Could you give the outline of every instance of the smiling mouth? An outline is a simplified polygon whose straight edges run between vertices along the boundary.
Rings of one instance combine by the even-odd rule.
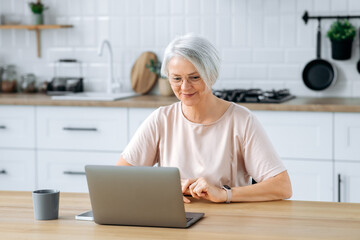
[[[191,96],[195,95],[195,93],[189,94],[183,93],[181,94],[185,97],[193,97]]]

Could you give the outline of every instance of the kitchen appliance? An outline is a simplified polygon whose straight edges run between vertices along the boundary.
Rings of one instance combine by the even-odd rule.
[[[47,94],[50,95],[64,95],[70,93],[84,92],[83,91],[83,80],[82,73],[81,62],[76,60],[77,59],[61,59],[54,63],[54,76],[52,80],[47,86]],[[76,64],[78,67],[79,75],[75,77],[64,76],[59,76],[59,71],[60,67],[64,64]]]
[[[335,67],[329,62],[321,58],[321,27],[320,20],[318,20],[317,37],[316,51],[316,55],[317,59],[313,60],[306,64],[302,75],[304,83],[309,89],[317,91],[323,90],[335,84],[337,76],[337,72]]]
[[[295,96],[290,94],[290,91],[287,89],[276,90],[264,91],[260,89],[227,89],[223,90],[213,90],[214,95],[222,99],[233,102],[252,103],[281,103],[295,98]]]

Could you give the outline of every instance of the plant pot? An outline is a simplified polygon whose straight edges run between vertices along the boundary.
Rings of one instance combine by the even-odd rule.
[[[351,58],[352,46],[353,39],[348,39],[348,40],[344,40],[340,41],[331,40],[332,52],[332,58],[336,60],[346,60]]]
[[[32,24],[35,25],[40,25],[44,24],[44,21],[43,14],[34,14],[36,13],[32,14]]]
[[[168,80],[169,79],[164,78],[160,78],[158,79],[160,95],[165,96],[171,96],[175,94],[173,92],[171,86]]]

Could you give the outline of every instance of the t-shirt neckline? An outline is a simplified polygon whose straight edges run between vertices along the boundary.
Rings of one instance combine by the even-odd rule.
[[[180,114],[184,120],[186,122],[193,125],[200,126],[207,126],[214,125],[221,121],[225,118],[225,117],[231,110],[234,106],[234,103],[231,102],[229,106],[226,110],[221,117],[214,121],[215,122],[205,124],[201,123],[197,123],[193,122],[188,119],[187,119],[182,110],[181,104],[182,104],[181,100],[178,104],[178,111],[180,111]]]

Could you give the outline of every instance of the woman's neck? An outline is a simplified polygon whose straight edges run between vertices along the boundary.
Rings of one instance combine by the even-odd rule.
[[[190,121],[195,123],[208,124],[214,122],[220,118],[225,112],[230,104],[230,103],[220,99],[215,96],[211,94],[210,93],[208,97],[202,99],[202,101],[195,105],[191,106],[186,106],[185,104],[181,104],[182,108],[182,111],[185,117]]]

